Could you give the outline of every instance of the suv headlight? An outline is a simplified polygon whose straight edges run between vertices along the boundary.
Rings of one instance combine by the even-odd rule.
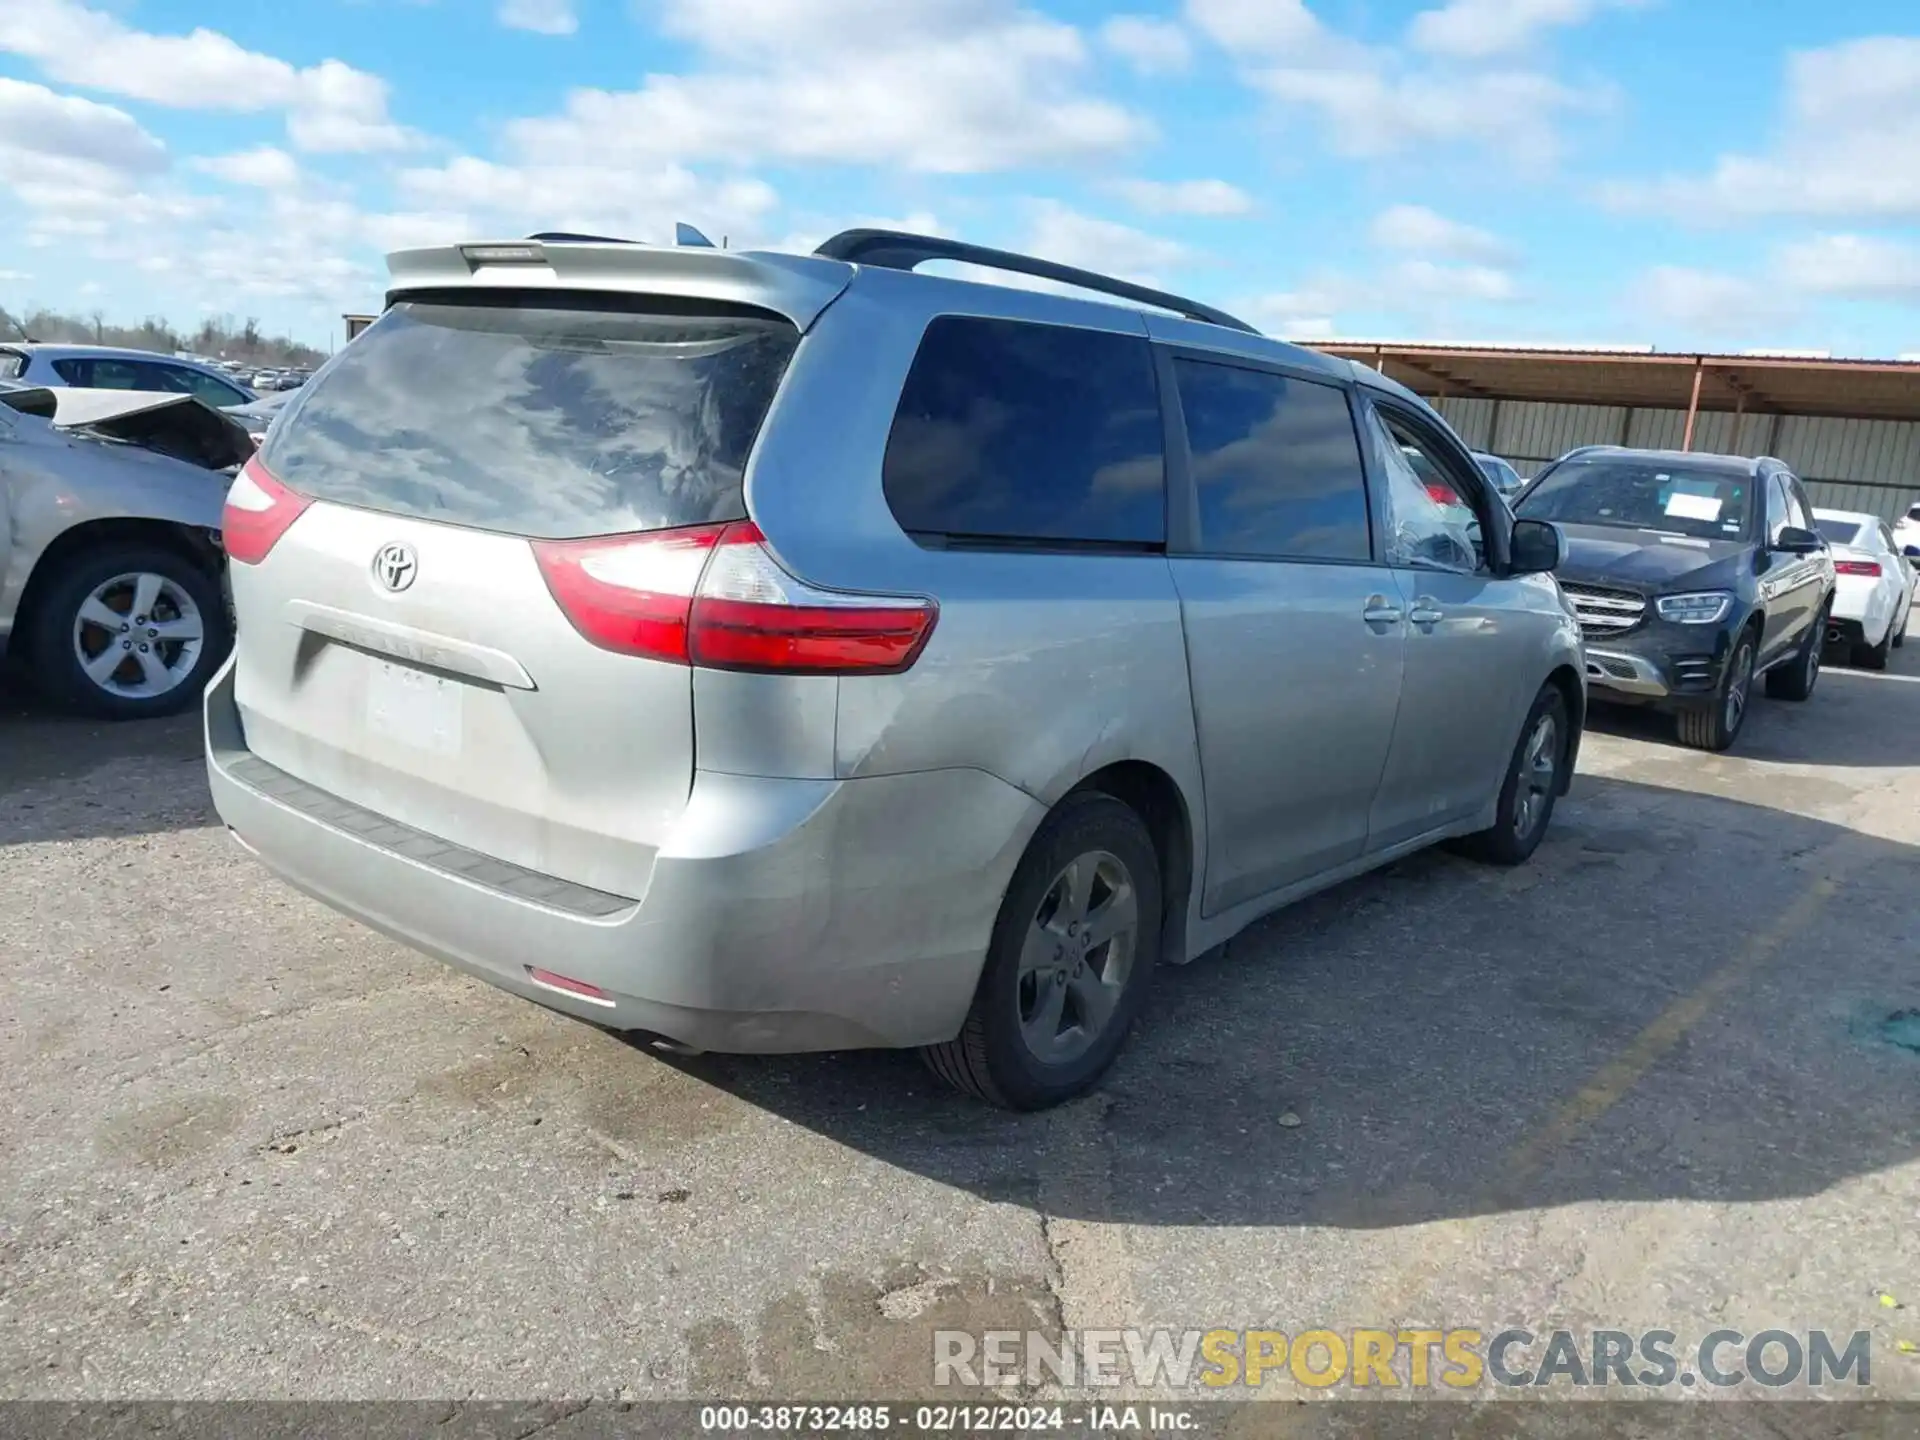
[[[1712,624],[1724,619],[1732,607],[1733,597],[1729,591],[1709,591],[1657,597],[1655,606],[1661,618],[1671,622],[1685,624]]]

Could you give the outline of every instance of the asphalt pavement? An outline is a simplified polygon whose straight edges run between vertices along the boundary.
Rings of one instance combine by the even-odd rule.
[[[667,1059],[490,989],[333,914],[274,880],[227,839],[208,806],[195,720],[97,726],[0,699],[0,1395],[8,1398],[898,1396],[930,1390],[933,1330],[1424,1328],[1870,1333],[1875,1397],[1919,1394],[1920,1296],[1920,644],[1881,675],[1830,667],[1808,705],[1761,701],[1735,753],[1704,757],[1631,712],[1597,715],[1574,788],[1536,860],[1513,872],[1425,853],[1270,918],[1206,961],[1161,972],[1143,1025],[1102,1090],[1049,1115],[1009,1117],[948,1093],[908,1055]],[[1310,1393],[1283,1372],[1262,1393]]]

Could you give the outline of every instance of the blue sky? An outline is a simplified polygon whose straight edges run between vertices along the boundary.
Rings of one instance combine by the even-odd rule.
[[[338,337],[340,312],[376,307],[388,248],[565,227],[661,239],[682,219],[743,245],[807,246],[853,223],[896,223],[1039,253],[1186,291],[1287,335],[1656,345],[1663,349],[1777,347],[1885,356],[1920,352],[1920,15],[1907,0],[752,0],[0,0],[0,306],[48,305],[127,318],[231,313],[319,342]]]

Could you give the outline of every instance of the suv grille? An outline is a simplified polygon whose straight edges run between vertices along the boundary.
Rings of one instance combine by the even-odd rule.
[[[1647,606],[1645,598],[1629,592],[1582,585],[1562,583],[1561,588],[1576,609],[1583,635],[1588,638],[1604,638],[1618,635],[1635,628],[1644,617]]]

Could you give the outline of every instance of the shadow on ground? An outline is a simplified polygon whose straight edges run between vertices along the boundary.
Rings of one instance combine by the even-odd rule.
[[[721,1089],[861,1152],[981,1196],[1075,1218],[1132,1225],[1377,1227],[1592,1200],[1762,1201],[1813,1194],[1920,1154],[1920,1055],[1898,1044],[1901,1013],[1920,1005],[1920,976],[1911,964],[1915,849],[1774,809],[1606,778],[1582,777],[1531,866],[1493,872],[1440,853],[1422,854],[1269,918],[1216,958],[1159,973],[1146,1020],[1101,1091],[1049,1115],[1007,1116],[949,1094],[908,1056],[875,1052],[783,1059],[701,1057],[671,1062]]]

